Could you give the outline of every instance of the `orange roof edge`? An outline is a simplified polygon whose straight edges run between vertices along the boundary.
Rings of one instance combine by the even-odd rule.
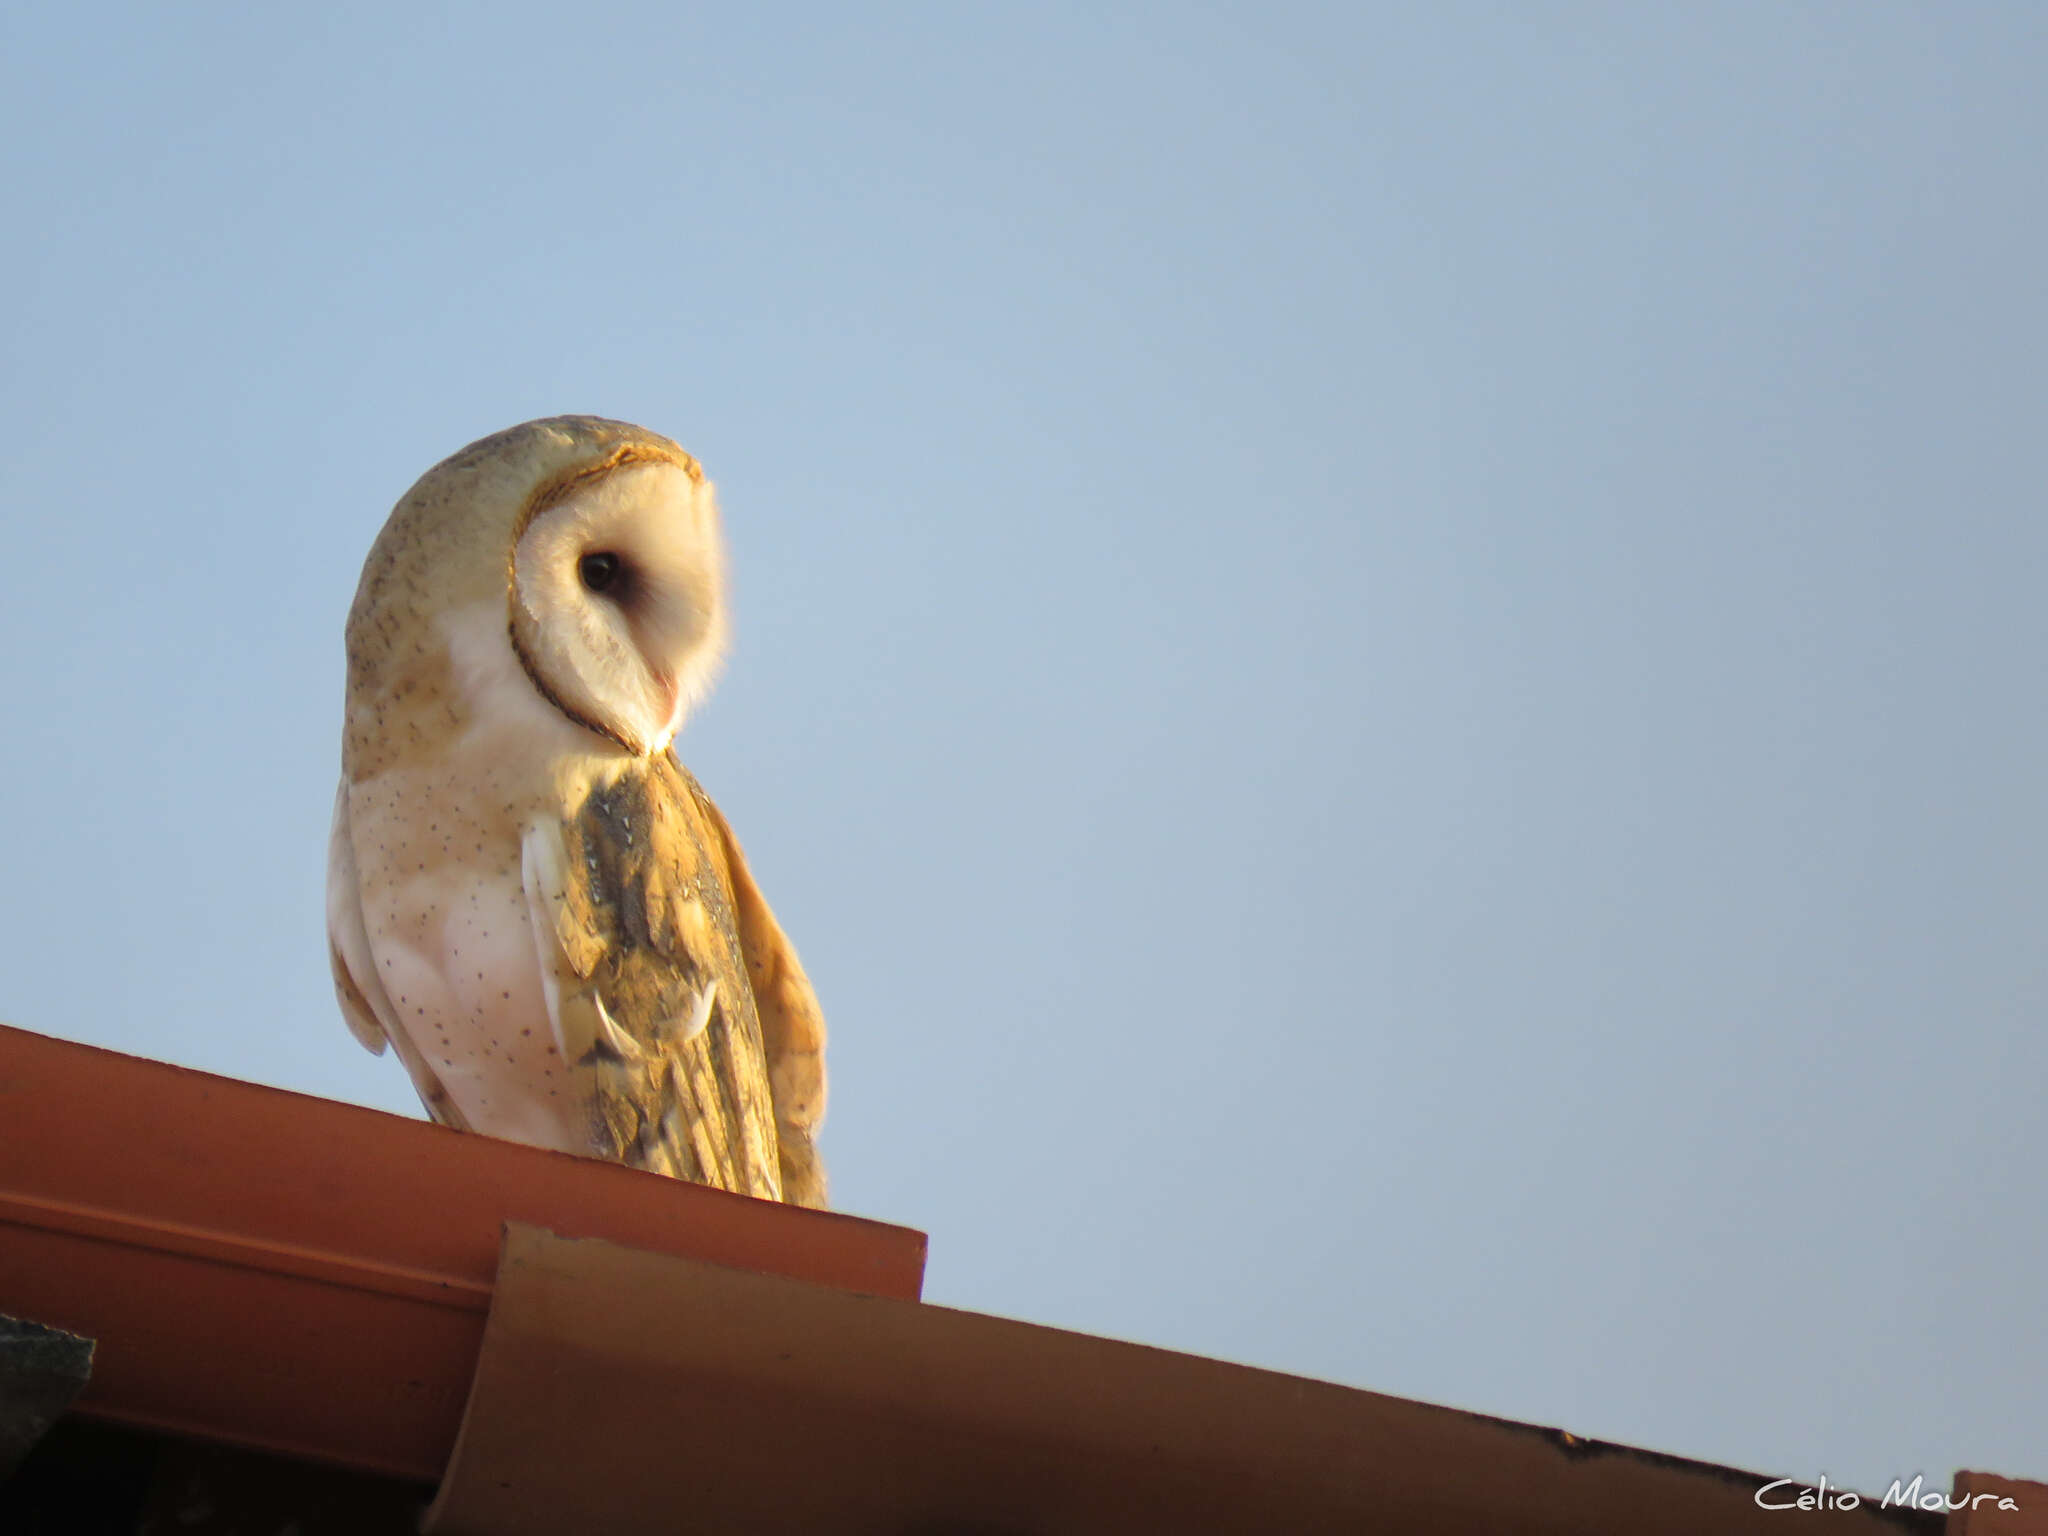
[[[912,1302],[920,1296],[927,1241],[922,1232],[833,1213],[805,1210],[0,1026],[0,1310],[99,1340],[91,1379],[76,1408],[95,1416],[431,1482],[447,1464],[478,1357],[506,1221],[526,1222],[666,1255]]]
[[[617,1536],[667,1536],[685,1510],[692,1529],[762,1533],[994,1531],[1089,1536],[1198,1531],[1214,1536],[1392,1531],[1454,1536],[1639,1536],[1778,1536],[1812,1516],[1840,1536],[2048,1536],[2048,1487],[1964,1473],[1957,1484],[1981,1495],[1964,1526],[1924,1507],[1902,1509],[1835,1490],[1798,1511],[1801,1486],[1754,1473],[1299,1377],[938,1306],[863,1297],[511,1224],[462,1436],[424,1528],[432,1536],[542,1536],[591,1529]]]
[[[516,1536],[600,1512],[624,1533],[672,1529],[679,1492],[761,1529],[809,1530],[856,1515],[893,1530],[993,1518],[1005,1529],[1120,1532],[1148,1510],[1164,1529],[1285,1529],[1580,1532],[1775,1532],[1783,1514],[1757,1506],[1758,1475],[1300,1378],[919,1303],[927,1245],[920,1231],[770,1202],[0,1027],[0,1311],[98,1341],[81,1414],[442,1486],[437,1528],[454,1536]],[[1967,1510],[1826,1507],[1828,1528],[1986,1536],[2048,1536],[2048,1485],[1964,1471],[1954,1482]]]

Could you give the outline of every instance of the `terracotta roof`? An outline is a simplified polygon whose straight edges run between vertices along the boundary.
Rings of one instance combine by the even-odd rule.
[[[99,1341],[78,1414],[441,1485],[429,1530],[463,1536],[704,1530],[1036,1533],[1285,1531],[1778,1533],[1817,1518],[1828,1531],[2048,1536],[2048,1486],[1960,1473],[1956,1487],[2018,1502],[1949,1516],[1837,1501],[1812,1514],[1758,1507],[1763,1476],[1379,1394],[920,1303],[924,1236],[899,1227],[783,1206],[0,1028],[0,1309]]]
[[[98,1339],[98,1355],[77,1409],[100,1417],[403,1476],[438,1478],[452,1446],[480,1346],[504,1221],[519,1220],[671,1254],[914,1301],[921,1287],[926,1237],[904,1228],[765,1202],[603,1163],[451,1131],[439,1126],[113,1053],[0,1026],[0,1310]]]

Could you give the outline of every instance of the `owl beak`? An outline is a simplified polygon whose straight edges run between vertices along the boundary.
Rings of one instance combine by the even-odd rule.
[[[661,708],[666,723],[659,733],[659,739],[651,744],[650,756],[666,749],[681,727],[686,709],[686,702],[679,677],[665,670],[654,670],[653,677],[656,689],[656,705]]]

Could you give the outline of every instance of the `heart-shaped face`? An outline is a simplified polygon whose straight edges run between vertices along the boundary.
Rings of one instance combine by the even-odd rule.
[[[724,640],[723,557],[713,490],[692,465],[630,457],[577,474],[539,493],[515,542],[511,561],[510,634],[520,662],[542,695],[569,717],[641,757],[664,750],[713,678]]]

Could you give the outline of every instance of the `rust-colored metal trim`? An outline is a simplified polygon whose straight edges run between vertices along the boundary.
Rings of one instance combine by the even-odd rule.
[[[1943,1536],[2048,1536],[2048,1482],[2016,1479],[1964,1469],[1956,1474],[1946,1503],[1951,1507]]]
[[[671,1255],[909,1301],[920,1294],[926,1237],[908,1229],[778,1204],[0,1027],[0,1310],[98,1338],[94,1375],[77,1409],[100,1417],[422,1480],[438,1478],[453,1444],[483,1335],[504,1222],[513,1219]]]
[[[1250,1536],[1399,1532],[1451,1536],[1640,1536],[1781,1536],[1810,1529],[1847,1536],[1943,1536],[1941,1516],[1866,1504],[1790,1514],[1757,1506],[1764,1476],[1316,1381],[935,1306],[856,1296],[511,1225],[462,1437],[425,1528],[438,1536],[549,1536],[569,1530],[659,1536],[681,1529],[799,1535],[821,1531],[1116,1536],[1135,1531]]]

